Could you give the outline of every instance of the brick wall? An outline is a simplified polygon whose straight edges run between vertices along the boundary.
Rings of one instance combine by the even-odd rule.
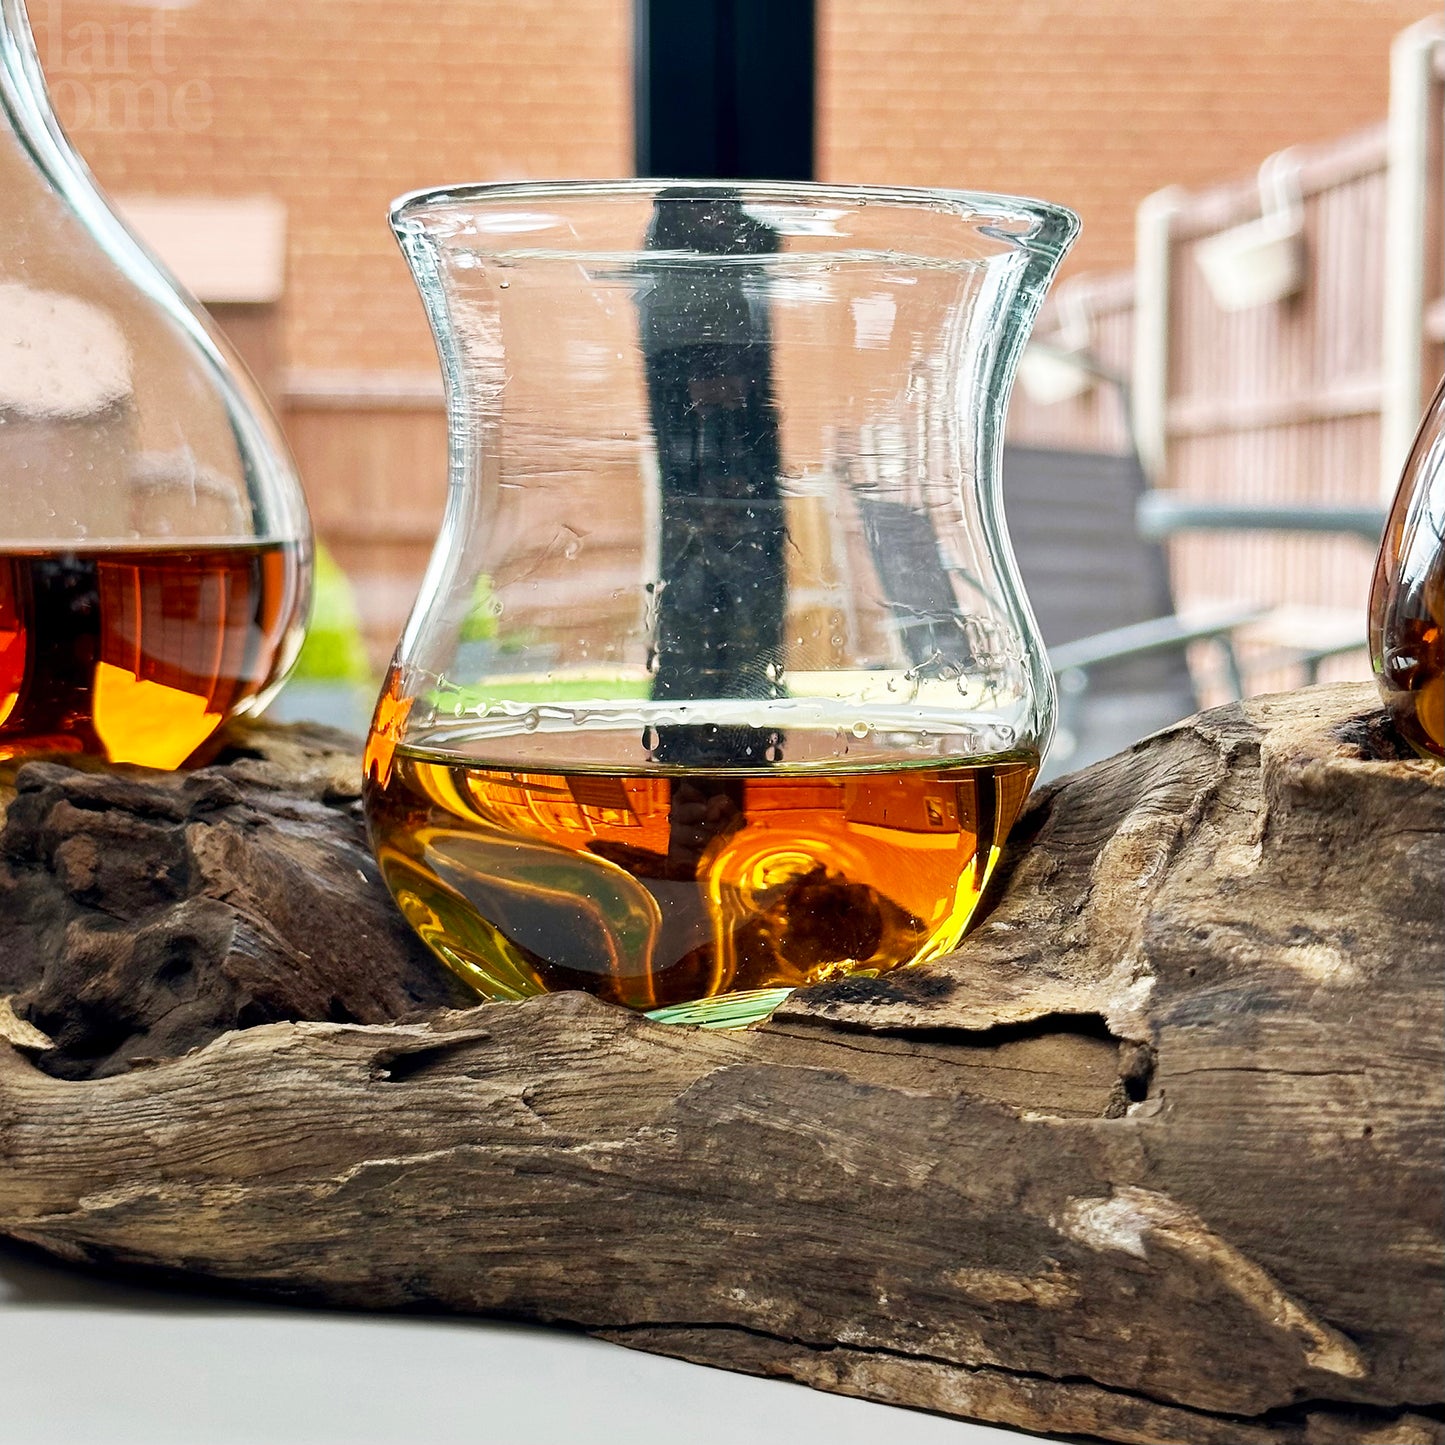
[[[404,189],[454,180],[627,174],[631,165],[631,0],[207,0],[161,11],[109,0],[31,0],[32,19],[62,117],[106,186],[129,192],[279,195],[290,213],[284,360],[293,368],[429,369],[433,362],[419,308],[383,220],[387,200]],[[1389,39],[1408,23],[1438,8],[1438,0],[819,0],[819,170],[824,179],[962,185],[1034,193],[1076,205],[1086,219],[1075,270],[1129,264],[1134,206],[1146,192],[1171,182],[1195,185],[1250,169],[1273,148],[1345,132],[1385,113]]]
[[[436,364],[421,310],[384,218],[389,199],[409,188],[455,181],[624,174],[631,168],[631,7],[627,0],[205,0],[191,6],[157,11],[107,0],[30,0],[31,19],[63,122],[105,186],[123,193],[277,194],[288,209],[287,291],[283,331],[284,360],[293,368],[430,370]]]
[[[277,371],[298,376],[281,412],[301,464],[318,530],[358,578],[369,637],[378,658],[385,656],[408,608],[441,511],[446,450],[434,355],[416,294],[385,223],[386,203],[402,190],[458,180],[623,175],[631,169],[631,0],[204,0],[160,11],[117,0],[29,0],[39,45],[62,119],[105,185],[122,194],[277,196],[287,208],[287,255]],[[959,185],[1034,193],[1077,206],[1087,225],[1073,269],[1117,268],[1131,263],[1134,207],[1147,192],[1174,181],[1192,186],[1249,171],[1273,148],[1339,134],[1385,114],[1389,39],[1440,0],[819,0],[819,174],[827,180]],[[410,373],[411,381],[355,384],[355,372]]]
[[[1134,207],[1145,194],[1171,183],[1196,186],[1250,171],[1270,152],[1294,143],[1326,139],[1383,117],[1387,105],[1389,44],[1399,29],[1439,9],[1439,0],[819,0],[819,173],[825,180],[950,185],[1033,194],[1074,206],[1084,217],[1084,233],[1069,266],[1076,271],[1129,266],[1132,256]]]

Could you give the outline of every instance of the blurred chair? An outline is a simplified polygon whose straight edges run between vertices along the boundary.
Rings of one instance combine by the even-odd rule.
[[[1197,643],[1214,647],[1228,691],[1238,698],[1244,689],[1233,641],[1239,628],[1264,616],[1266,608],[1245,604],[1180,615],[1175,611],[1163,546],[1137,529],[1136,510],[1149,489],[1137,455],[1006,445],[1003,458],[1004,503],[1012,543],[1060,690],[1060,724],[1043,776],[1054,776],[1105,757],[1197,710],[1200,701],[1186,653]]]
[[[1239,699],[1246,690],[1237,644],[1248,642],[1251,671],[1296,668],[1303,682],[1315,682],[1322,662],[1363,647],[1363,620],[1357,611],[1248,602],[1179,614],[1174,606],[1164,542],[1198,531],[1287,532],[1356,536],[1373,545],[1385,523],[1383,506],[1241,504],[1195,499],[1150,487],[1140,458],[1133,449],[1118,454],[1008,445],[1003,464],[1005,509],[1024,580],[1041,627],[1060,692],[1060,727],[1044,776],[1087,765],[1198,709],[1199,691],[1187,657],[1196,644],[1210,644],[1219,659],[1218,680],[1226,694]],[[1086,385],[1106,385],[1117,395],[1127,431],[1132,431],[1127,383],[1078,348],[1066,358]]]
[[[1185,652],[1195,643],[1213,644],[1229,691],[1238,697],[1244,689],[1232,641],[1238,628],[1263,616],[1267,609],[1250,605],[1217,608],[1181,616],[1174,611],[1166,559],[1161,543],[1141,535],[1135,524],[1136,508],[1148,489],[1137,456],[1008,445],[1003,456],[1004,498],[1010,536],[1059,687],[1060,718],[1045,777],[1095,761],[1197,710],[1200,702]],[[854,490],[868,547],[910,666],[953,662],[966,669],[972,659],[967,632],[959,626],[956,586],[928,513],[860,487]]]
[[[1364,646],[1361,610],[1269,604],[1250,598],[1180,612],[1175,605],[1164,541],[1192,531],[1295,532],[1357,536],[1373,544],[1384,524],[1384,509],[1373,506],[1298,506],[1221,503],[1151,489],[1139,454],[1009,444],[1003,449],[1003,500],[1010,538],[1059,689],[1059,722],[1043,777],[1083,767],[1199,710],[1202,694],[1240,699],[1247,693],[1241,643],[1252,675],[1290,667],[1305,682],[1315,682],[1321,663]],[[854,489],[867,543],[904,652],[913,667],[936,660],[967,667],[972,659],[954,585],[928,513],[859,485]],[[1129,433],[1128,387],[1081,348],[1059,357],[1090,386],[1106,385],[1117,398]]]

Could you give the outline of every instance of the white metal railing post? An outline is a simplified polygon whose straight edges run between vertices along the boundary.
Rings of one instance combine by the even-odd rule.
[[[1427,212],[1430,159],[1430,112],[1437,48],[1445,44],[1445,22],[1432,16],[1402,31],[1394,40],[1391,53],[1389,117],[1388,121],[1381,429],[1381,492],[1387,499],[1393,494],[1424,405],[1423,371]]]
[[[1172,186],[1148,195],[1136,210],[1136,287],[1133,370],[1130,402],[1136,449],[1152,486],[1167,484],[1168,442],[1167,406],[1168,402],[1173,222],[1185,196],[1182,187]]]

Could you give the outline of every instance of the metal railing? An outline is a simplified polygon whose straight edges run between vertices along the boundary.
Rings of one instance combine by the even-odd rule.
[[[1045,310],[1037,334],[1060,358],[1085,358],[1078,381],[1031,396],[1026,372],[1011,413],[1010,439],[1024,445],[1109,450],[1135,445],[1155,489],[1141,508],[1141,523],[1168,541],[1177,607],[1185,612],[1217,604],[1284,608],[1307,633],[1312,615],[1331,619],[1319,632],[1337,634],[1343,612],[1363,609],[1384,504],[1394,487],[1411,435],[1445,362],[1445,158],[1445,22],[1437,16],[1402,32],[1393,48],[1389,121],[1328,144],[1295,148],[1269,160],[1259,176],[1192,192],[1171,187],[1140,206],[1134,272],[1069,280]],[[1096,384],[1089,369],[1130,379],[1132,419],[1123,415],[1115,387]],[[1324,662],[1325,675],[1365,675],[1363,651]],[[1251,689],[1288,684],[1295,679],[1255,668]],[[1269,662],[1272,650],[1260,647],[1254,661]]]

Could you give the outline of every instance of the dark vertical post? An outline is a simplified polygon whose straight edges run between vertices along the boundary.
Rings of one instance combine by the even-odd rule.
[[[786,598],[780,432],[774,390],[765,266],[727,265],[728,255],[767,255],[780,249],[780,238],[726,194],[689,199],[684,190],[659,195],[646,246],[654,251],[686,250],[700,259],[686,266],[659,264],[638,306],[651,418],[657,441],[661,507],[652,693],[654,699],[767,698],[776,696]],[[813,177],[814,0],[636,0],[635,106],[636,164],[638,175],[706,179],[808,180]],[[674,784],[665,875],[691,878],[710,841],[739,825],[745,786],[737,777],[707,775],[710,768],[759,767],[781,758],[782,735],[754,727],[661,728],[648,742],[653,759],[698,770]],[[711,253],[721,260],[713,269],[702,258]]]
[[[637,174],[645,176],[735,179],[809,180],[814,176],[815,10],[813,0],[635,0],[635,126]]]
[[[684,185],[659,189],[644,246],[658,259],[641,263],[646,275],[637,304],[651,424],[656,439],[660,500],[658,563],[649,667],[654,702],[763,701],[779,697],[786,594],[785,525],[779,416],[774,391],[771,325],[767,295],[769,258],[781,249],[781,238],[727,186],[698,190]],[[654,865],[663,879],[693,882],[704,877],[717,844],[747,822],[748,783],[729,769],[760,770],[781,759],[785,739],[779,730],[714,719],[648,729],[642,740],[651,761],[689,770],[671,780],[667,853]],[[699,993],[729,987],[741,960],[735,950],[719,950],[714,919],[702,889],[674,898],[666,912],[666,945],[703,978]]]
[[[785,527],[779,418],[774,394],[770,319],[766,298],[766,257],[779,249],[780,238],[726,191],[697,192],[680,186],[659,192],[646,241],[648,251],[689,253],[687,263],[659,262],[640,306],[640,324],[651,420],[657,444],[661,497],[659,571],[656,586],[652,697],[657,700],[762,699],[777,697],[786,599]],[[752,727],[670,729],[652,751],[657,760],[694,765],[763,765],[777,755],[778,736]],[[753,264],[727,264],[730,257],[757,257]]]

